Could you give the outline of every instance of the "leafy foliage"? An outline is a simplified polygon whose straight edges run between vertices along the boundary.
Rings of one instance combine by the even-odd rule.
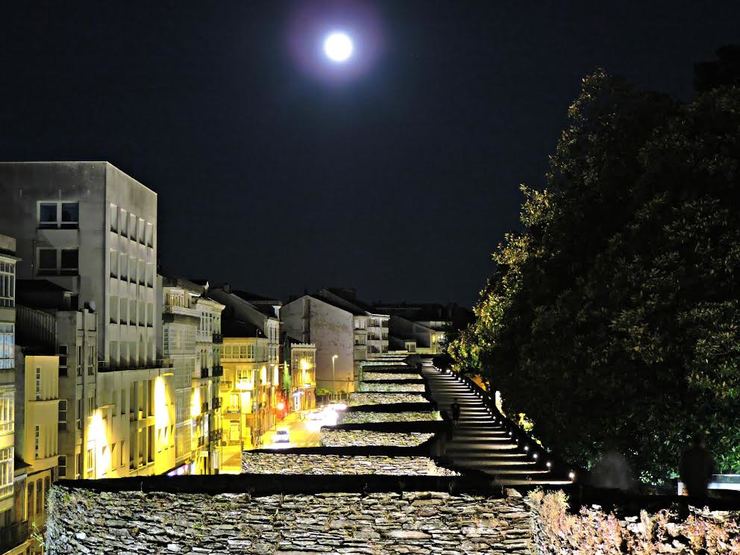
[[[461,366],[477,368],[499,388],[512,412],[525,412],[535,423],[534,434],[575,462],[591,464],[608,443],[622,449],[645,480],[656,481],[672,474],[691,434],[703,430],[722,470],[740,471],[740,427],[736,424],[740,406],[740,326],[737,273],[740,261],[740,88],[725,85],[702,93],[689,104],[680,104],[665,96],[637,90],[624,81],[598,72],[584,79],[581,94],[569,110],[569,122],[551,159],[546,190],[539,191],[523,186],[522,233],[510,233],[492,256],[498,265],[475,307],[476,322],[450,344],[448,351]]]

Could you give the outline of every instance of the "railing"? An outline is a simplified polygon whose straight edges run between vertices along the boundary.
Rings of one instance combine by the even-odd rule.
[[[529,458],[534,461],[536,466],[549,470],[551,474],[559,479],[575,481],[578,475],[583,475],[582,469],[576,469],[554,454],[551,450],[544,447],[531,438],[520,426],[500,412],[495,402],[489,393],[468,377],[448,370],[442,372],[449,372],[458,381],[466,385],[480,400],[492,417],[495,423],[501,424],[515,443],[526,452]]]

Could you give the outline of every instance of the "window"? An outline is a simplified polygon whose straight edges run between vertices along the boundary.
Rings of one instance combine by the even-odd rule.
[[[43,496],[43,490],[41,480],[37,480],[36,483],[36,514],[38,515],[42,514],[44,509]]]
[[[79,204],[76,202],[62,202],[60,207],[61,215],[61,227],[70,227],[74,228],[78,227],[79,219]]]
[[[119,218],[118,223],[119,221],[120,231],[121,235],[127,236],[128,224],[128,218],[127,211],[123,209],[120,210]]]
[[[13,459],[14,455],[14,451],[13,447],[8,447],[0,450],[0,499],[13,495],[14,468]]]
[[[14,361],[15,353],[15,325],[12,323],[0,323],[0,369],[5,369],[14,368],[15,360]]]
[[[67,370],[68,364],[67,366],[68,356],[68,347],[65,345],[59,345],[59,376],[67,376]]]
[[[34,431],[34,453],[35,459],[40,459],[40,426],[36,425]]]
[[[15,304],[15,263],[0,261],[0,307],[13,307]]]
[[[58,430],[66,430],[67,418],[67,399],[60,399],[58,407]]]
[[[110,204],[110,230],[116,232],[118,229],[118,208],[115,204]]]
[[[57,273],[57,250],[48,248],[38,248],[38,256],[37,275],[53,275]]]
[[[38,209],[38,227],[44,229],[54,229],[61,228],[74,229],[78,227],[79,223],[79,202],[40,202]]]
[[[37,275],[78,275],[78,264],[79,252],[77,248],[71,249],[39,248],[37,252]]]
[[[78,261],[79,257],[79,253],[78,249],[61,249],[61,257],[60,275],[77,275],[79,268]]]
[[[77,376],[81,376],[82,374],[83,360],[83,355],[82,346],[78,344],[77,349]]]
[[[83,400],[78,398],[77,403],[76,424],[76,428],[79,430],[83,429],[82,428],[81,423],[83,411],[84,409],[83,404]]]
[[[88,449],[86,455],[86,476],[89,478],[93,476],[93,472],[94,454],[92,449]]]
[[[59,455],[58,460],[58,474],[59,478],[65,478],[67,473],[67,463],[66,456],[62,455]]]
[[[0,386],[0,433],[13,433],[14,429],[14,415],[15,393],[13,385],[7,385],[5,386]]]
[[[41,369],[36,367],[35,372],[35,397],[36,401],[41,399]]]

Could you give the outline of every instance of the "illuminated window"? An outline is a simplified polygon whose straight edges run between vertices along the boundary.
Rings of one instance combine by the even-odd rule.
[[[36,367],[35,372],[35,397],[36,401],[41,399],[41,369]]]
[[[15,325],[12,323],[0,323],[0,369],[5,369],[14,368],[15,360]]]
[[[13,307],[15,304],[15,264],[8,262],[0,261],[0,307]]]

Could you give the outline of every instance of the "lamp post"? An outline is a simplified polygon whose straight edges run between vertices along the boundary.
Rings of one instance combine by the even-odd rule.
[[[336,386],[335,367],[335,362],[339,355],[335,354],[332,357],[332,388],[334,399],[336,399]]]

